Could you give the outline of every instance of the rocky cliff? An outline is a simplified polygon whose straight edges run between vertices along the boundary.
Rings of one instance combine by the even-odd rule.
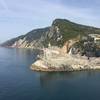
[[[47,47],[50,42],[52,44],[50,45],[57,46],[63,46],[66,41],[67,41],[74,38],[78,38],[85,35],[89,34],[93,34],[91,33],[96,34],[94,33],[98,34],[100,33],[100,29],[99,28],[89,27],[91,26],[86,26],[74,23],[68,20],[62,19],[57,19],[55,20],[54,20],[51,26],[46,28],[38,29],[33,30],[26,34],[13,39],[9,40],[2,44],[0,45],[3,46],[9,47],[24,48],[36,48],[40,47],[38,48],[45,46],[43,47]]]

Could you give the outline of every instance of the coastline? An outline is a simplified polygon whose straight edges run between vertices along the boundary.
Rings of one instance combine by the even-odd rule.
[[[80,59],[80,57],[76,57],[68,55],[67,54],[66,59],[65,58],[61,58],[62,60],[62,61],[58,61],[59,57],[58,59],[56,58],[57,59],[52,59],[53,62],[52,62],[49,60],[48,59],[49,63],[45,62],[45,61],[40,59],[34,62],[31,67],[31,70],[38,71],[42,71],[46,72],[44,71],[51,72],[55,71],[53,72],[58,71],[74,71],[89,70],[100,70],[100,58],[96,58],[94,57],[89,60],[85,57],[81,57]],[[63,61],[64,59],[65,61]],[[55,63],[56,61],[56,65]]]

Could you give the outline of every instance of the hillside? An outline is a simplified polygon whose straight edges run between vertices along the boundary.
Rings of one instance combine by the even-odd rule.
[[[43,47],[43,46],[47,47],[49,42],[52,44],[50,45],[63,46],[64,43],[69,40],[75,38],[83,36],[86,36],[88,34],[100,34],[100,29],[98,28],[88,26],[77,24],[65,19],[55,19],[50,27],[39,29],[37,29],[33,30],[26,34],[13,39],[9,40],[2,44],[0,45],[3,46],[11,47],[22,48],[32,48]]]

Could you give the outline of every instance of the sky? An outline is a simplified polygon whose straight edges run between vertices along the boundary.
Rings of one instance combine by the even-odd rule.
[[[67,19],[72,21],[78,23],[86,25],[94,26],[95,27],[99,27],[100,29],[100,0],[0,0],[0,43],[17,36],[25,34],[30,31],[37,28],[41,28],[46,27],[51,25],[53,20],[57,18]]]

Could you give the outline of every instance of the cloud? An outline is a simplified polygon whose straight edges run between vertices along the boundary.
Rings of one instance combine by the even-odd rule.
[[[93,10],[89,8],[74,7],[70,5],[67,5],[65,6],[59,3],[56,2],[52,3],[54,2],[50,2],[47,0],[48,1],[44,0],[21,0],[23,1],[19,0],[6,0],[7,2],[7,4],[2,0],[2,3],[7,10],[9,6],[9,11],[3,11],[2,14],[3,14],[7,17],[23,18],[30,19],[45,19],[45,18],[49,20],[49,18],[56,17],[63,17],[68,18],[66,17],[75,18],[77,17],[78,18],[90,20],[95,19],[95,15],[91,14],[93,13]],[[8,2],[11,1],[13,2]],[[60,0],[59,1],[60,3]]]
[[[0,5],[2,6],[3,10],[9,10],[7,5],[5,1],[6,0],[0,0]]]
[[[86,8],[74,7],[70,5],[67,5],[65,6],[59,3],[55,2],[50,2],[47,0],[29,0],[31,1],[27,0],[6,0],[6,4],[4,1],[5,0],[1,0],[0,4],[2,4],[3,5],[5,9],[6,9],[10,8],[9,9],[7,12],[6,10],[1,12],[0,14],[2,17],[2,14],[6,16],[4,17],[8,17],[23,18],[39,19],[41,19],[55,16],[60,17],[62,16],[67,18],[68,17],[78,17],[84,19],[82,18],[87,19],[92,19],[96,17],[93,15],[92,14],[93,10],[92,12],[92,9]],[[59,1],[60,3],[60,0]]]
[[[34,28],[46,26],[50,25],[55,18],[63,18],[71,20],[71,21],[81,23],[81,24],[92,25],[99,27],[100,26],[99,19],[100,15],[99,6],[96,6],[97,2],[91,2],[91,8],[90,5],[90,0],[88,0],[87,5],[89,5],[90,6],[85,6],[85,2],[79,2],[84,0],[82,0],[47,0],[0,0],[0,27],[2,27],[2,30],[0,30],[0,33],[4,33],[8,34],[7,31],[4,31],[5,29],[12,33],[10,35],[14,33],[15,30],[17,35],[18,32],[23,33],[27,30],[27,31]],[[20,23],[20,28],[19,26]],[[16,29],[17,26],[17,31]],[[95,3],[95,7],[94,5]],[[2,25],[3,23],[3,27]],[[8,28],[7,26],[8,24]],[[13,31],[12,29],[13,27]]]

